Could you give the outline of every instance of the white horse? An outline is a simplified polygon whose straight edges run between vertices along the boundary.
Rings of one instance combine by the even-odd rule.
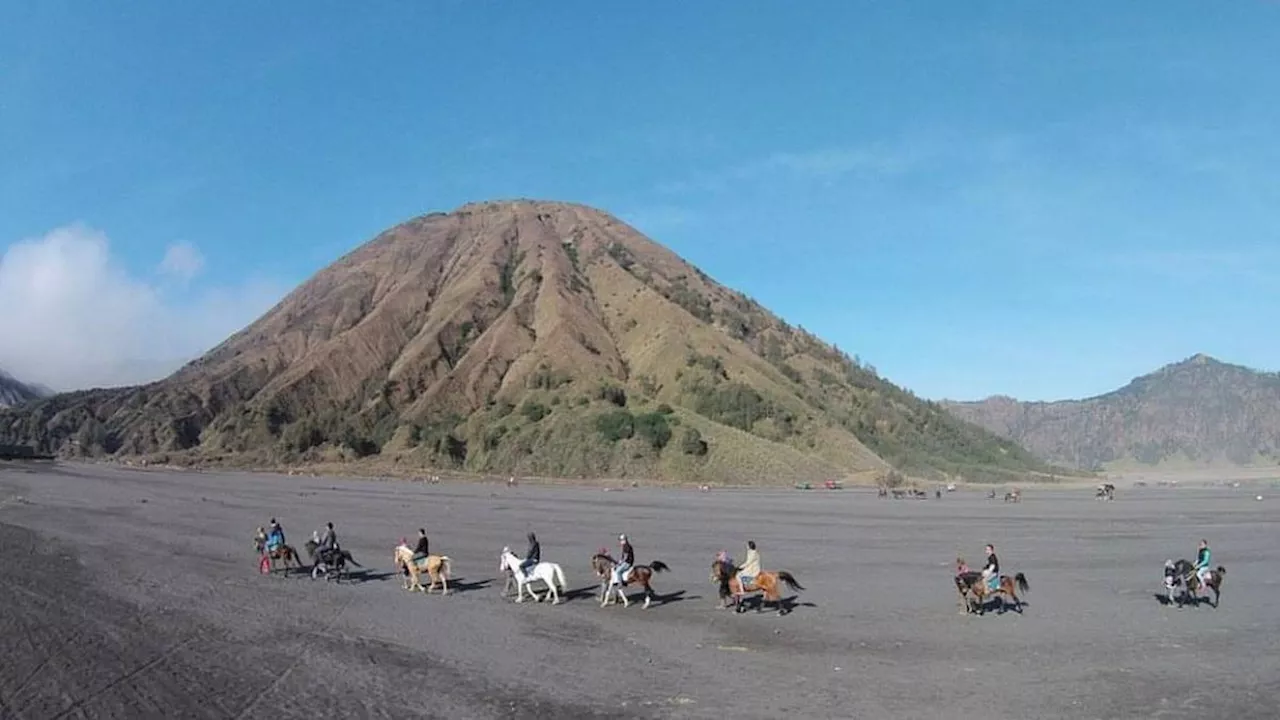
[[[553,598],[552,605],[560,603],[560,595],[558,590],[567,590],[567,583],[562,569],[557,563],[545,562],[540,562],[531,569],[527,579],[520,568],[521,560],[511,552],[510,547],[504,547],[500,559],[499,571],[508,570],[517,582],[517,603],[523,602],[523,596],[526,588],[534,582],[543,581],[549,590],[545,596],[539,597],[532,588],[528,588],[528,592],[536,601],[540,602],[547,597]]]

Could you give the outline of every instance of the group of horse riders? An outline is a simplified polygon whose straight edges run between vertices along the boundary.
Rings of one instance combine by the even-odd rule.
[[[986,544],[986,562],[979,575],[985,584],[988,593],[998,592],[1000,587],[1000,564],[992,544]],[[1195,563],[1189,568],[1202,587],[1210,584],[1212,571],[1211,566],[1211,553],[1207,540],[1200,539]],[[1182,576],[1173,560],[1165,560],[1165,580],[1166,586],[1173,588],[1181,584],[1185,585],[1190,578]],[[955,571],[958,580],[972,572],[962,557],[957,557]]]
[[[255,545],[267,553],[273,555],[286,545],[285,533],[280,523],[274,517],[269,520],[267,528],[259,527],[255,539]],[[313,531],[312,542],[316,548],[316,555],[320,562],[328,564],[333,553],[340,550],[340,545],[332,522],[327,522],[323,534],[317,531]]]
[[[613,570],[613,578],[614,584],[625,585],[628,573],[634,567],[635,559],[634,549],[627,535],[621,534],[619,538],[620,552],[620,558]],[[526,579],[530,578],[529,573],[541,560],[540,544],[534,532],[530,531],[527,535],[528,547],[525,558],[520,562],[519,569]],[[600,548],[599,555],[608,555],[606,548]]]

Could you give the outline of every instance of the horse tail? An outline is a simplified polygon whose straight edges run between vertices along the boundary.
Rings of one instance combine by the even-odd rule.
[[[784,571],[779,571],[778,574],[779,579],[783,581],[787,586],[793,590],[803,590],[805,589],[790,572]]]
[[[560,590],[567,590],[567,582],[563,570],[559,564],[553,564],[553,568],[556,582]]]
[[[1015,576],[1015,581],[1019,589],[1023,592],[1029,591],[1029,586],[1025,573],[1019,572]]]
[[[441,556],[441,568],[443,573],[446,577],[451,575],[451,559],[447,556]]]
[[[659,560],[653,562],[650,566],[655,573],[663,572],[670,570],[669,566],[663,562]]]

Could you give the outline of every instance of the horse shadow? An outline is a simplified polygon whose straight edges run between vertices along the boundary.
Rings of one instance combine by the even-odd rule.
[[[761,613],[767,609],[776,609],[781,615],[787,615],[799,608],[818,608],[817,604],[809,601],[797,602],[798,595],[783,596],[778,602],[766,601],[762,594],[756,594],[740,599],[738,612],[747,612],[751,609]]]
[[[1008,612],[1013,611],[1020,615],[1023,615],[1023,608],[1032,604],[1022,598],[1019,603],[1012,602],[1003,597],[996,597],[980,602],[970,601],[970,613],[981,615],[991,612],[991,604],[997,604],[996,615],[1003,615]]]
[[[396,577],[396,573],[389,571],[376,571],[369,569],[358,569],[360,570],[349,571],[340,576],[340,581],[356,584],[361,584],[369,582],[380,582]]]
[[[470,582],[465,580],[465,578],[449,578],[448,585],[450,595],[457,594],[461,594],[484,589],[493,583],[495,579],[491,578]]]
[[[1167,607],[1171,605],[1179,608],[1187,606],[1191,606],[1198,607],[1202,604],[1208,604],[1212,607],[1217,608],[1212,600],[1206,597],[1192,597],[1188,594],[1182,594],[1180,600],[1176,599],[1171,602],[1166,593],[1158,593],[1153,593],[1154,599],[1161,605]]]

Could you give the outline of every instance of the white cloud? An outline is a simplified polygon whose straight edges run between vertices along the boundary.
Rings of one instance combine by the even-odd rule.
[[[160,378],[213,346],[269,309],[283,294],[283,288],[266,282],[248,282],[241,286],[209,289],[191,296],[170,294],[161,286],[133,276],[112,257],[108,238],[101,232],[80,224],[55,229],[42,237],[14,243],[0,257],[0,366],[22,381],[47,385],[57,390],[138,383]],[[203,267],[203,259],[193,246],[172,246],[161,264],[168,276],[190,279]]]
[[[185,283],[190,281],[203,270],[205,261],[204,257],[194,245],[186,242],[173,243],[168,247],[159,267],[161,273]]]

